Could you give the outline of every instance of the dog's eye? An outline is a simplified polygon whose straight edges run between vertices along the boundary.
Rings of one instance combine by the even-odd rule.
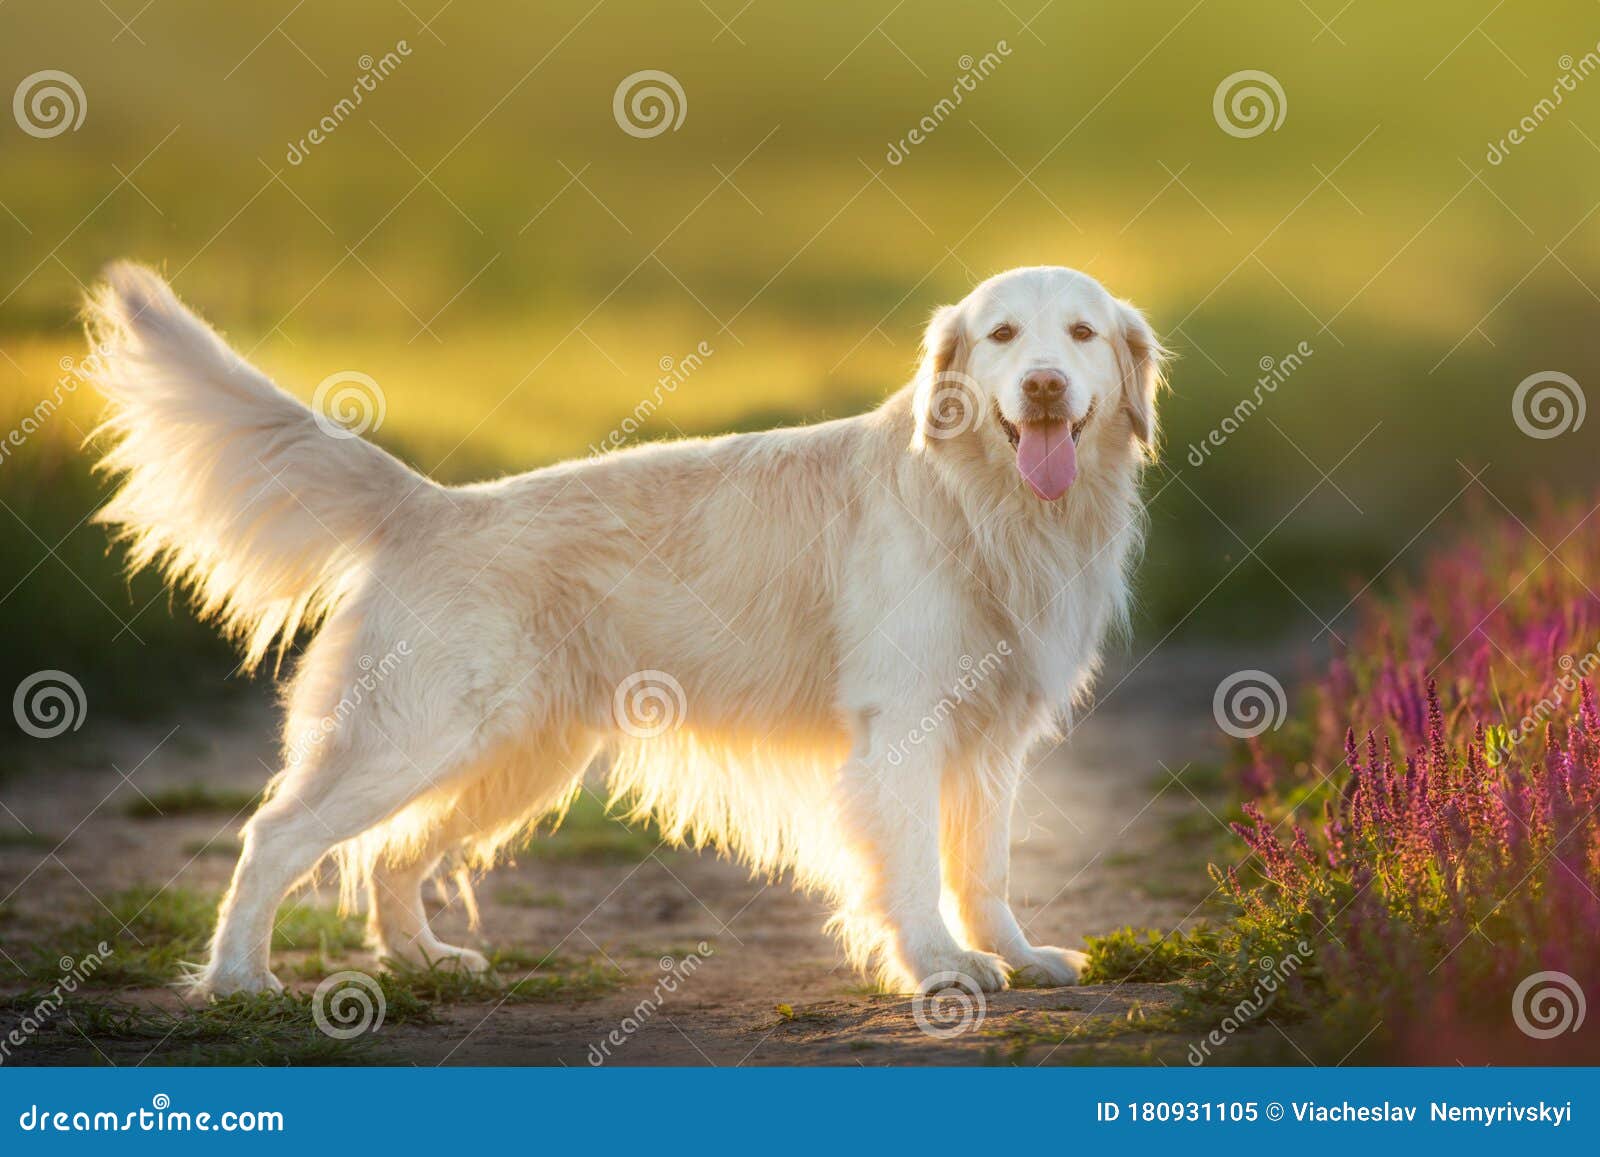
[[[1008,323],[1003,323],[990,332],[989,337],[993,340],[1002,343],[1010,342],[1016,335],[1016,328]]]
[[[1095,332],[1092,327],[1084,323],[1077,323],[1071,329],[1071,335],[1077,341],[1082,342],[1087,341],[1095,336]]]

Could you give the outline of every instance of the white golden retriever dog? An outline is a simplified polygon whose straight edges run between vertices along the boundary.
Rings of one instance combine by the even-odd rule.
[[[1012,974],[1046,985],[1076,982],[1084,954],[1032,943],[1008,903],[1009,818],[1025,755],[1087,693],[1107,631],[1127,614],[1129,569],[1142,532],[1139,475],[1154,443],[1163,351],[1142,315],[1084,274],[1061,267],[1022,268],[994,277],[933,317],[916,377],[870,414],[799,428],[648,445],[468,487],[444,488],[300,403],[239,357],[150,270],[119,264],[89,302],[95,383],[109,401],[107,468],[121,487],[97,517],[129,541],[131,565],[159,564],[241,643],[249,666],[319,622],[287,691],[283,766],[250,824],[197,991],[213,994],[279,989],[268,955],[274,912],[289,890],[333,857],[349,904],[365,891],[375,949],[397,960],[483,970],[484,956],[434,937],[422,901],[422,883],[443,867],[466,879],[564,812],[598,755],[614,798],[657,820],[670,840],[720,847],[768,876],[786,872],[834,905],[831,924],[853,964],[903,992],[951,985],[1000,990]]]

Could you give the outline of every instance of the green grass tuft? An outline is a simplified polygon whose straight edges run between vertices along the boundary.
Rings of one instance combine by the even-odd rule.
[[[260,793],[221,789],[198,783],[167,788],[138,795],[122,808],[125,815],[138,819],[172,818],[191,815],[219,815],[245,818],[262,802]]]

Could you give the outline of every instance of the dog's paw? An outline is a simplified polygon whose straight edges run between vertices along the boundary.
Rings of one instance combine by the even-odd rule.
[[[916,991],[925,995],[945,989],[960,988],[975,992],[991,992],[1000,991],[1008,987],[1009,966],[1004,959],[992,953],[978,951],[956,950],[948,952],[928,954],[919,964],[916,977]]]
[[[428,970],[433,969],[478,974],[489,972],[491,965],[483,954],[473,949],[436,942],[426,946],[412,945],[378,946],[379,958],[401,968]]]
[[[432,956],[431,963],[434,968],[450,969],[473,974],[487,973],[491,967],[487,957],[474,949],[441,944],[437,955]]]
[[[1089,963],[1087,955],[1081,951],[1045,946],[1039,946],[1012,953],[1009,959],[1019,984],[1044,987],[1069,986],[1078,984]]]
[[[239,994],[280,994],[285,990],[282,983],[270,970],[228,969],[206,966],[194,969],[179,984],[187,997],[197,1000],[212,1000]]]

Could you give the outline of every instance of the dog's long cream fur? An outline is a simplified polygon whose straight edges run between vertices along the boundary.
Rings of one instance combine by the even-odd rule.
[[[390,957],[484,967],[480,954],[440,943],[428,928],[419,889],[442,863],[478,870],[568,805],[588,764],[603,754],[612,792],[678,842],[718,845],[767,875],[787,872],[834,903],[836,929],[851,960],[897,987],[1004,986],[1009,968],[1058,984],[1076,980],[1082,954],[1031,944],[1007,905],[1009,812],[1025,754],[1088,689],[1106,631],[1126,612],[1128,570],[1140,536],[1139,472],[1153,442],[1162,351],[1141,316],[1084,275],[1050,266],[1001,274],[933,318],[917,377],[868,415],[801,428],[650,445],[479,485],[444,489],[367,441],[338,433],[241,359],[151,271],[121,264],[89,301],[96,384],[109,401],[107,468],[122,485],[98,517],[128,541],[134,567],[157,562],[239,641],[251,666],[316,626],[287,693],[283,768],[254,819],[198,987],[210,994],[277,987],[267,962],[271,920],[281,897],[331,853],[350,895],[366,889],[376,946]],[[1010,442],[1053,419],[1077,428],[1077,482],[1052,502],[1029,490]],[[1028,392],[1037,370],[1050,370],[1053,393]]]

